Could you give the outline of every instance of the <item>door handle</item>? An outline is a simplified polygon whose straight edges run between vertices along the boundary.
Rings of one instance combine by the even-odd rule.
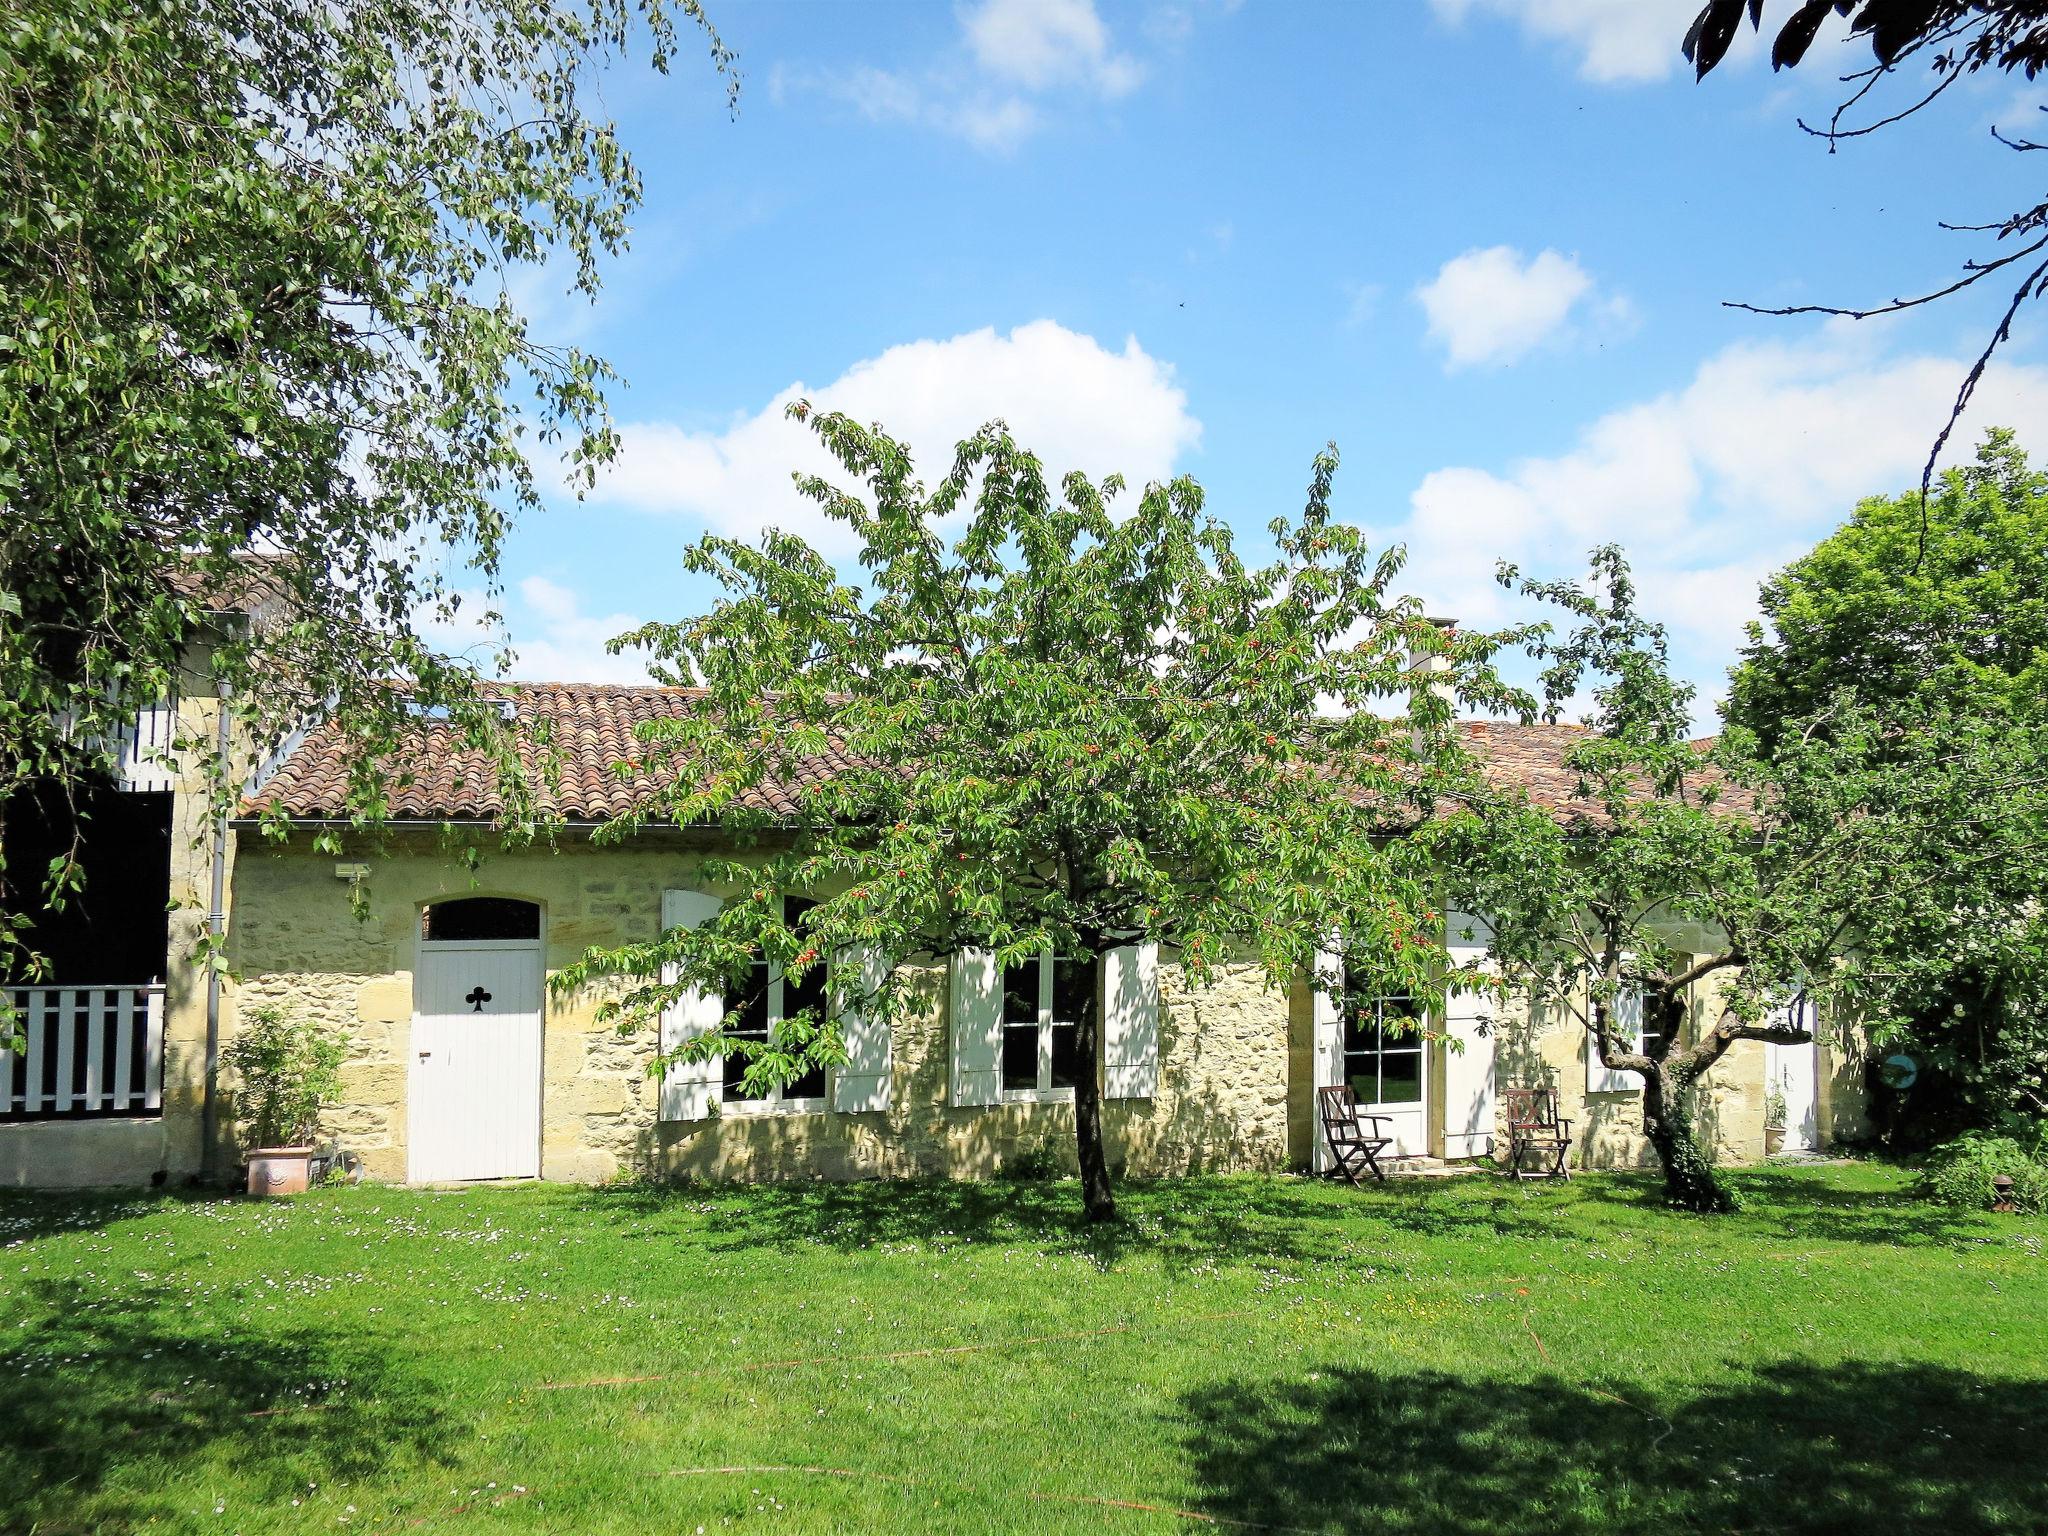
[[[432,1051],[420,1051],[417,1053],[420,1060],[425,1060],[431,1058]]]

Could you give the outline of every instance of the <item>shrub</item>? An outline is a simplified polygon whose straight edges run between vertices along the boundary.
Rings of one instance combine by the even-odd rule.
[[[1937,1150],[1930,1158],[1923,1185],[1927,1195],[1938,1203],[1982,1209],[1989,1207],[1995,1198],[1992,1180],[2001,1173],[2013,1177],[2011,1200],[2021,1211],[2048,1211],[2048,1166],[2011,1137],[1984,1133],[1967,1133]]]
[[[1773,1085],[1767,1093],[1765,1104],[1765,1123],[1767,1127],[1783,1128],[1786,1124],[1788,1109],[1787,1097],[1780,1087]]]
[[[1002,1161],[1000,1172],[1004,1179],[1031,1182],[1054,1180],[1062,1176],[1062,1165],[1060,1156],[1051,1146],[1041,1143],[1034,1146],[1013,1152]]]
[[[338,1099],[341,1087],[339,1067],[346,1054],[346,1039],[339,1030],[271,1005],[253,1009],[223,1053],[224,1061],[240,1080],[236,1101],[237,1117],[250,1147],[297,1145],[309,1141],[315,1132],[320,1109]]]

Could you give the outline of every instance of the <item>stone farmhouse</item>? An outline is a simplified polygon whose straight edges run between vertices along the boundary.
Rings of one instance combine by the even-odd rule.
[[[1345,1081],[1392,1127],[1399,1156],[1458,1162],[1501,1150],[1501,1089],[1548,1085],[1575,1126],[1574,1166],[1634,1166],[1648,1157],[1634,1077],[1606,1072],[1576,1024],[1494,1016],[1478,998],[1454,996],[1436,1030],[1463,1048],[1379,1024],[1413,1009],[1406,998],[1354,998],[1346,1009],[1304,979],[1277,991],[1250,965],[1194,989],[1172,955],[1134,947],[1096,967],[1050,956],[1002,974],[974,953],[921,965],[921,1007],[891,1031],[848,1025],[849,1064],[749,1098],[725,1062],[650,1076],[653,1042],[596,1022],[597,997],[559,994],[548,978],[583,951],[703,920],[726,895],[699,875],[711,835],[700,829],[649,830],[614,845],[590,840],[635,791],[611,766],[633,756],[635,724],[693,704],[689,690],[570,684],[519,685],[515,709],[551,724],[561,772],[544,796],[561,829],[551,841],[488,855],[474,873],[448,845],[447,823],[489,824],[489,781],[427,720],[390,800],[391,826],[375,848],[351,844],[342,800],[347,744],[322,726],[256,761],[238,817],[210,827],[201,786],[164,746],[178,738],[212,739],[221,711],[201,668],[191,692],[139,717],[117,781],[92,798],[85,902],[42,920],[36,936],[56,966],[46,985],[10,987],[27,1050],[0,1056],[0,1184],[26,1186],[169,1182],[234,1167],[232,1088],[208,1064],[253,1007],[277,1004],[338,1023],[350,1039],[345,1095],[322,1128],[373,1179],[421,1183],[491,1179],[983,1177],[1021,1160],[1072,1159],[1071,1023],[1082,988],[1098,988],[1106,1029],[1107,1130],[1113,1163],[1132,1176],[1324,1167],[1314,1089]],[[1787,1095],[1787,1148],[1818,1147],[1851,1117],[1861,1068],[1834,1048],[1740,1044],[1717,1066],[1699,1100],[1705,1130],[1726,1163],[1763,1157],[1768,1084]],[[1576,780],[1563,762],[1574,728],[1471,722],[1462,727],[1488,772],[1562,812]],[[772,975],[745,1026],[766,1031],[805,1001]],[[218,925],[231,971],[212,984],[192,960],[210,923]],[[668,1040],[724,1013],[724,1000],[706,997],[663,1024]],[[290,822],[282,842],[255,830],[266,812]],[[65,835],[62,808],[48,807],[46,835]],[[342,855],[314,846],[321,831],[342,838]]]

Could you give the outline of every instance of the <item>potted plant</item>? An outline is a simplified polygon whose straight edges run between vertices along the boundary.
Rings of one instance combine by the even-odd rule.
[[[236,1114],[248,1151],[247,1188],[252,1195],[284,1195],[308,1189],[315,1149],[312,1143],[321,1109],[337,1100],[341,1089],[339,1067],[346,1054],[346,1042],[340,1031],[270,1004],[251,1010],[222,1055],[239,1080],[235,1100]]]
[[[1781,1086],[1774,1083],[1767,1091],[1765,1105],[1764,1151],[1767,1156],[1777,1154],[1783,1145],[1787,1115],[1787,1100]]]

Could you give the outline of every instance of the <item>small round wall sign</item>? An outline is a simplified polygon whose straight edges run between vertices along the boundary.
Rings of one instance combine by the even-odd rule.
[[[1909,1055],[1901,1053],[1886,1057],[1880,1064],[1880,1075],[1886,1086],[1896,1091],[1903,1091],[1913,1086],[1918,1076],[1918,1063]]]

